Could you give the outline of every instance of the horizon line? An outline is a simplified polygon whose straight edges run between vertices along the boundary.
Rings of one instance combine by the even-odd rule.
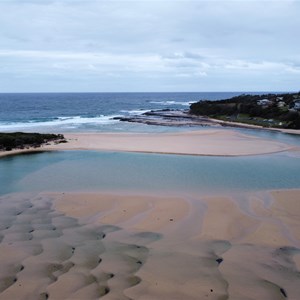
[[[246,91],[247,90],[239,91],[142,91],[138,91],[130,92],[126,91],[114,92],[110,92],[92,91],[86,92],[88,91],[54,91],[48,92],[50,91],[43,91],[17,92],[1,92],[0,90],[0,94],[85,94],[83,93],[88,94],[88,93],[93,94],[132,94],[137,93],[135,94],[142,93],[300,93],[300,88],[298,91],[294,90],[286,91],[280,90],[282,91],[276,90],[266,90]]]

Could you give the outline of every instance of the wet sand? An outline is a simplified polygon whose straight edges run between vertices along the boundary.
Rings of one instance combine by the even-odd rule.
[[[149,300],[156,299],[216,299],[295,299],[299,297],[300,270],[300,190],[289,190],[237,194],[228,196],[220,195],[213,196],[188,194],[184,195],[160,194],[139,194],[135,192],[119,194],[83,193],[69,193],[11,194],[0,197],[0,299],[133,299]],[[224,155],[229,156],[262,154],[292,150],[290,145],[254,137],[228,130],[209,130],[193,132],[160,134],[66,134],[67,144],[49,145],[33,151],[72,150],[102,150],[169,153],[195,155]]]
[[[187,299],[298,299],[300,279],[300,190],[261,192],[223,196],[188,195],[178,196],[129,194],[73,193],[12,194],[0,197],[1,238],[0,249],[0,299]]]
[[[0,157],[9,155],[20,154],[27,152],[63,150],[90,150],[113,151],[134,152],[191,155],[220,156],[233,156],[252,155],[267,154],[285,151],[294,150],[299,151],[299,147],[292,146],[287,144],[244,134],[231,130],[210,129],[208,130],[171,133],[89,133],[64,134],[68,143],[45,145],[40,148],[32,149],[5,151],[0,152]]]

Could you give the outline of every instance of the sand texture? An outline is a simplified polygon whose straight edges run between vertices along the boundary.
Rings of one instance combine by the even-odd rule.
[[[0,198],[0,233],[1,237],[0,250],[0,299],[173,299],[299,299],[300,271],[300,190],[278,191],[236,195],[232,197],[191,195],[184,197],[178,197],[129,194],[125,195],[90,193],[42,193],[38,195],[22,194],[5,195]]]
[[[170,133],[87,133],[65,134],[68,143],[47,145],[37,149],[19,150],[0,152],[0,156],[16,154],[27,151],[56,150],[91,150],[114,151],[139,152],[150,153],[166,153],[173,154],[196,155],[230,156],[251,155],[264,154],[280,152],[290,150],[299,150],[299,148],[279,142],[243,134],[233,130],[208,129],[210,130]]]
[[[168,153],[194,155],[247,155],[271,153],[283,151],[291,149],[291,146],[281,143],[262,139],[238,133],[234,131],[214,130],[202,131],[154,134],[152,133],[146,134],[123,134],[116,133],[104,134],[71,134],[65,135],[69,143],[59,145],[59,149],[77,149],[100,150],[111,150],[118,151]]]

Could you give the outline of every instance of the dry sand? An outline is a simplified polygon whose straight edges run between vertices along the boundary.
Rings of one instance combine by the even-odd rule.
[[[0,299],[151,299],[289,299],[299,299],[300,269],[300,190],[253,193],[230,197],[189,195],[185,197],[173,197],[129,194],[125,195],[90,193],[42,193],[38,195],[14,194],[0,197],[1,236],[0,251]]]
[[[54,145],[47,145],[37,149],[23,150],[16,150],[8,152],[0,152],[0,156],[15,154],[21,153],[25,151],[58,150],[95,150],[114,151],[167,153],[191,155],[235,156],[246,155],[252,155],[274,153],[299,148],[271,140],[256,137],[244,134],[231,130],[209,129],[210,130],[170,133],[89,133],[64,134],[69,143]]]
[[[288,150],[291,146],[281,143],[262,139],[232,131],[216,130],[208,130],[206,131],[199,131],[172,133],[162,133],[158,134],[150,133],[147,134],[143,133],[139,134],[135,133],[126,134],[122,133],[111,133],[107,134],[103,133],[96,134],[92,133],[80,134],[71,134],[65,135],[69,143],[59,145],[59,149],[74,149],[97,150],[109,150],[120,151],[143,152],[168,153],[180,154],[197,155],[246,155],[270,153]]]

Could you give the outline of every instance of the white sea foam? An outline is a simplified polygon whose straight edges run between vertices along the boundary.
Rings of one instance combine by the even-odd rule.
[[[141,115],[152,110],[147,109],[149,110],[144,109],[141,109],[137,110],[122,110],[119,112],[132,115]]]
[[[102,116],[92,117],[71,116],[69,117],[59,117],[53,120],[42,121],[18,122],[0,123],[0,130],[8,131],[15,130],[19,130],[35,128],[39,127],[51,127],[72,128],[76,128],[85,125],[107,125],[119,122],[118,120],[114,120],[113,118],[119,115],[114,115],[106,116],[100,115]]]
[[[185,102],[169,101],[151,101],[150,103],[154,104],[165,105],[165,106],[170,105],[175,105],[188,106],[193,103],[196,103],[193,101]]]

